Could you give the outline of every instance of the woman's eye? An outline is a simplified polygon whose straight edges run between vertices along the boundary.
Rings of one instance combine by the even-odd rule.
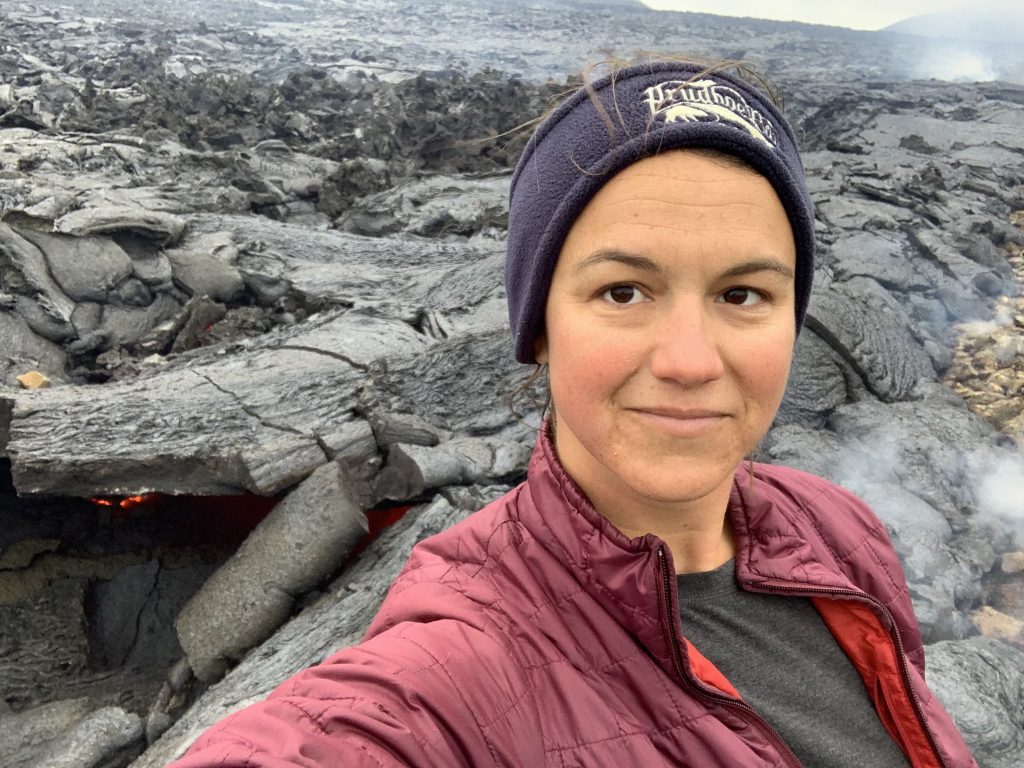
[[[646,299],[639,289],[634,286],[628,285],[618,285],[607,289],[601,294],[604,299],[612,303],[624,305],[638,303]]]
[[[759,303],[765,300],[765,296],[758,291],[750,288],[733,288],[724,292],[721,296],[721,300],[725,303],[737,306],[751,306]]]

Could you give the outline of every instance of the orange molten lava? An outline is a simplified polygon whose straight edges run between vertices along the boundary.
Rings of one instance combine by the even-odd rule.
[[[106,507],[114,507],[126,510],[157,500],[158,494],[151,493],[146,494],[130,496],[119,499],[101,498],[94,498],[90,500],[97,506]]]
[[[156,499],[157,494],[145,494],[141,495],[137,495],[124,498],[119,503],[120,508],[128,509],[143,504]]]

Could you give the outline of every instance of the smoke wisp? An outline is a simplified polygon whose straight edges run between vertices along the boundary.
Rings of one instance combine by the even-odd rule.
[[[934,79],[953,82],[986,82],[1008,78],[1001,70],[991,55],[973,48],[941,46],[932,48],[921,59],[913,70],[911,75],[916,79]]]
[[[978,513],[983,516],[997,519],[1008,523],[1019,533],[1024,532],[1024,456],[1017,452],[1007,452],[996,455],[986,452],[982,455],[972,457],[977,476],[972,490],[976,501]]]

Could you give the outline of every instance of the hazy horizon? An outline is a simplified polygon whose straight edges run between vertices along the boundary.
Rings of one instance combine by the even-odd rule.
[[[774,0],[770,2],[751,0],[725,0],[713,2],[697,0],[641,0],[646,5],[657,10],[689,11],[728,16],[747,17],[821,24],[864,30],[877,30],[914,16],[969,5],[962,0],[862,0],[855,4],[822,3],[818,0]]]

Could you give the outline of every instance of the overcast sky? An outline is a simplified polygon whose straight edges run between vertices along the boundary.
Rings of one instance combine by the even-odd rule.
[[[832,2],[825,0],[718,0],[714,2],[691,2],[687,0],[642,0],[646,5],[659,10],[693,11],[725,15],[798,21],[873,30],[879,29],[906,18],[925,13],[965,5],[964,0],[859,0],[852,2]]]

